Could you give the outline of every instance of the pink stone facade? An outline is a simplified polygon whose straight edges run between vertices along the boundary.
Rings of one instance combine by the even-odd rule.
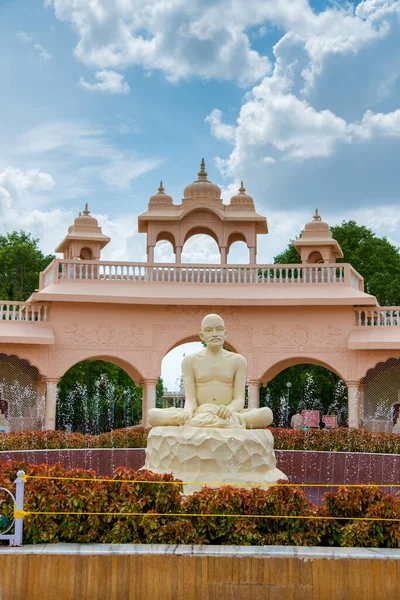
[[[155,386],[160,376],[162,359],[170,350],[184,342],[197,341],[201,319],[211,311],[220,314],[226,320],[228,346],[246,357],[248,362],[249,396],[253,405],[257,405],[259,388],[288,366],[305,362],[322,365],[339,375],[347,383],[349,394],[349,427],[359,427],[363,421],[365,378],[370,369],[391,359],[400,359],[400,307],[378,307],[375,297],[364,293],[362,277],[349,265],[335,262],[341,255],[340,248],[319,216],[307,224],[301,238],[307,242],[297,248],[301,255],[298,265],[265,265],[256,263],[256,235],[268,232],[265,218],[256,213],[253,200],[242,188],[229,205],[221,203],[219,187],[207,181],[203,163],[198,180],[186,187],[182,204],[175,205],[164,189],[150,199],[149,210],[139,217],[139,230],[147,235],[148,262],[102,262],[99,251],[109,241],[87,209],[77,219],[58,249],[65,257],[55,260],[41,275],[39,289],[25,304],[0,301],[0,354],[25,360],[37,370],[38,397],[45,396],[42,419],[46,428],[55,427],[56,383],[71,366],[87,358],[107,360],[121,366],[134,380],[144,385],[143,412],[145,425],[147,412],[155,403]],[[189,237],[198,233],[210,233],[218,243],[221,253],[221,264],[211,265],[182,264],[181,259],[182,246]],[[250,249],[250,265],[226,265],[226,259],[231,242],[244,240]],[[161,239],[170,239],[176,254],[176,263],[154,263],[154,245]]]

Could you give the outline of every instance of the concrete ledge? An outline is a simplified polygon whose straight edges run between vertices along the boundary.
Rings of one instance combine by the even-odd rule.
[[[247,557],[251,556],[258,557],[276,557],[306,559],[388,559],[400,560],[400,549],[382,548],[311,547],[295,546],[242,546],[212,545],[140,544],[72,544],[49,544],[27,545],[20,547],[0,547],[0,555],[8,554],[43,555],[151,555],[200,556],[204,557],[211,556]]]

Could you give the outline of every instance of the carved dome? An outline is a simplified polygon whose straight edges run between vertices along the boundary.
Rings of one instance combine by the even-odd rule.
[[[198,179],[184,188],[184,199],[209,198],[216,199],[220,199],[221,195],[221,189],[215,184],[207,180],[207,173],[205,170],[205,166],[204,159],[203,157],[201,164],[200,170],[198,174]]]
[[[328,232],[330,237],[332,235],[330,231],[329,230],[329,226],[326,222],[322,221],[322,219],[318,212],[317,208],[314,216],[313,220],[307,223],[304,228],[304,232],[309,231],[310,231]]]
[[[85,204],[85,209],[82,213],[80,212],[78,216],[74,221],[74,224],[69,227],[68,231],[70,232],[73,228],[77,226],[82,227],[98,227],[98,222],[96,218],[90,216],[90,212],[88,209],[88,203]]]
[[[151,205],[172,205],[173,203],[173,199],[170,195],[166,194],[165,195],[163,184],[161,180],[160,185],[158,189],[158,193],[154,195],[150,198],[149,203]]]
[[[230,203],[232,205],[249,205],[254,206],[254,201],[253,199],[250,195],[246,194],[246,190],[243,185],[243,181],[241,181],[241,186],[239,189],[239,194],[236,195],[231,198]]]

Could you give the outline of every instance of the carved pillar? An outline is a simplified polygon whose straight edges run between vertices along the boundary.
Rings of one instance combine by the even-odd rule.
[[[45,430],[55,430],[56,418],[56,396],[58,379],[46,379],[46,396],[45,419]]]
[[[360,381],[351,381],[346,383],[348,391],[348,426],[351,428],[357,428],[360,426],[359,415],[359,404],[360,394],[359,389]]]
[[[359,421],[361,426],[363,425],[364,421],[364,409],[365,397],[365,393],[367,386],[366,384],[360,384],[358,390],[359,388]]]
[[[181,264],[181,258],[182,250],[182,246],[176,246],[175,255],[175,260],[176,264]]]
[[[255,247],[251,247],[249,248],[250,254],[250,264],[252,265],[256,264],[256,249]]]
[[[158,382],[158,379],[147,379],[140,382],[143,387],[142,415],[142,422],[145,427],[149,427],[148,417],[148,413],[151,408],[155,408],[156,404],[156,386]]]
[[[150,263],[154,263],[154,246],[149,245],[148,248],[148,253],[147,251],[148,257],[148,262]]]
[[[227,248],[221,246],[220,249],[221,261],[221,265],[226,265],[227,263]]]
[[[250,380],[248,384],[248,408],[259,408],[260,404],[260,392],[261,382],[257,380]]]

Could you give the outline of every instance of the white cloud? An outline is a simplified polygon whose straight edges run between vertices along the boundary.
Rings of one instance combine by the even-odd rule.
[[[44,60],[49,60],[53,57],[44,47],[44,46],[38,43],[34,43],[33,44],[34,40],[33,36],[24,31],[19,31],[16,35],[17,39],[22,43],[32,45],[37,52],[40,57]]]
[[[222,114],[220,110],[214,109],[209,116],[205,117],[205,122],[209,124],[212,133],[217,139],[221,139],[229,142],[234,140],[235,130],[235,126],[227,125],[222,123]]]
[[[91,91],[99,91],[111,94],[128,94],[130,90],[129,84],[124,80],[124,76],[112,70],[103,70],[95,72],[95,78],[99,81],[94,84],[87,82],[82,76],[79,81],[79,85],[84,88]]]
[[[52,56],[41,44],[36,43],[32,46],[38,51],[40,57],[44,60],[49,60],[53,57]]]
[[[200,0],[142,0],[139,4],[133,0],[103,3],[80,0],[46,0],[46,6],[53,6],[56,17],[61,21],[68,21],[77,32],[80,38],[75,50],[76,57],[86,65],[98,69],[118,69],[141,64],[146,71],[161,70],[170,82],[195,75],[206,78],[235,79],[244,84],[255,82],[270,71],[270,60],[252,49],[245,29],[253,23],[262,23],[264,10],[261,0],[251,3],[248,12],[242,0],[226,0],[206,4]],[[304,1],[295,0],[300,6]],[[286,0],[287,5],[294,1]]]
[[[302,75],[305,88],[312,86],[314,78],[320,73],[328,56],[340,53],[354,53],[386,35],[390,26],[390,21],[400,13],[397,0],[367,0],[358,4],[356,11],[352,4],[336,4],[316,14],[307,0],[216,0],[206,3],[201,0],[142,0],[139,4],[133,0],[103,3],[80,0],[46,0],[46,6],[53,6],[57,19],[71,23],[80,38],[75,50],[76,57],[88,66],[104,69],[141,65],[147,70],[161,69],[169,80],[174,81],[193,75],[209,78],[235,79],[244,84],[258,81],[270,71],[270,61],[252,48],[247,32],[253,27],[253,38],[263,36],[273,25],[289,35],[288,41],[284,35],[281,41],[286,44],[293,36],[301,40],[310,61]]]
[[[4,188],[11,194],[15,194],[19,196],[25,195],[26,193],[50,191],[54,187],[55,182],[52,176],[48,173],[41,172],[37,169],[32,169],[24,171],[20,169],[9,166],[2,172],[0,172],[0,185]]]
[[[363,52],[369,45],[383,43],[390,34],[397,41],[400,34],[400,0],[367,0],[359,4],[356,11],[349,4],[344,8],[328,8],[317,15],[313,13],[307,3],[302,13],[287,11],[288,3],[283,0],[280,14],[274,2],[275,9],[270,11],[269,18],[278,24],[285,26],[288,30],[274,47],[275,63],[273,73],[266,77],[245,96],[235,125],[225,124],[220,110],[215,108],[205,120],[210,126],[211,133],[217,138],[232,144],[233,148],[228,158],[216,157],[216,164],[224,175],[237,177],[255,173],[256,165],[260,165],[257,177],[263,177],[262,167],[267,164],[270,169],[276,164],[332,157],[343,145],[366,143],[382,138],[400,138],[400,109],[385,113],[369,109],[355,119],[347,120],[325,105],[316,107],[313,103],[313,87],[324,69],[329,73],[329,58],[338,54],[348,57],[350,68],[352,57]],[[393,91],[400,72],[400,63],[397,72],[385,73]],[[365,85],[368,90],[368,68],[365,72]],[[250,12],[258,3],[254,0],[249,7]],[[391,94],[386,84],[384,97]],[[299,7],[300,2],[293,2],[292,7]],[[345,98],[345,88],[340,97]],[[340,76],[336,74],[340,86]],[[382,95],[382,90],[376,93]]]

